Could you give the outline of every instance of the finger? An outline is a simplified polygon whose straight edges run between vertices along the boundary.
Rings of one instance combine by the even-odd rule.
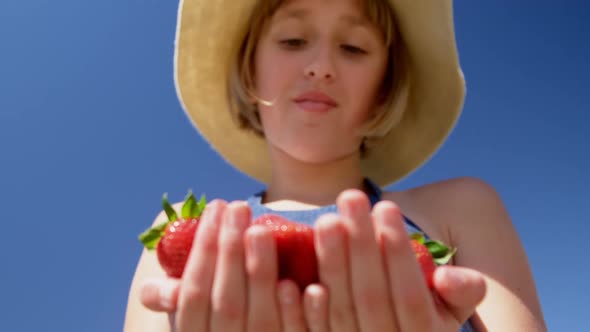
[[[321,284],[331,291],[329,298],[328,311],[330,325],[330,329],[336,331],[356,331],[358,325],[355,312],[350,279],[348,252],[346,233],[340,219],[337,215],[328,214],[319,218],[315,226],[316,231],[315,244],[318,261],[318,267]]]
[[[208,323],[209,317],[210,296],[217,257],[217,247],[219,227],[220,221],[227,204],[225,202],[216,200],[210,203],[205,210],[200,220],[182,279],[176,318],[177,331],[182,332],[187,331],[205,331],[209,329]]]
[[[309,332],[325,332],[330,331],[328,316],[328,305],[329,301],[328,291],[321,285],[317,284],[313,284],[304,289],[304,312]],[[338,331],[335,328],[331,330]]]
[[[280,327],[276,289],[278,273],[276,245],[270,229],[265,226],[259,225],[253,225],[248,228],[246,232],[246,269],[248,277],[248,315],[247,319],[248,331],[277,331]]]
[[[140,301],[146,308],[158,312],[172,312],[176,311],[180,284],[180,280],[173,278],[164,278],[162,279],[146,279],[140,286]]]
[[[277,289],[279,304],[280,315],[282,324],[282,332],[305,332],[306,330],[305,318],[303,312],[301,296],[298,286],[291,280],[281,280],[278,284]]]
[[[486,292],[486,284],[483,275],[477,271],[468,268],[453,266],[440,266],[435,271],[433,278],[434,287],[441,298],[446,305],[448,310],[459,324],[463,324],[474,312],[476,307],[482,300]]]
[[[369,200],[363,192],[356,190],[346,190],[337,199],[338,209],[343,218],[343,222],[348,232],[348,245],[350,264],[351,283],[359,327],[363,331],[391,331],[395,327],[390,301],[388,295],[388,286],[382,257],[375,236],[375,232],[371,218],[371,209]]]
[[[223,217],[222,226],[220,230],[218,246],[218,257],[213,285],[211,301],[211,331],[243,331],[245,325],[247,301],[245,264],[244,255],[244,234],[250,222],[250,210],[246,203],[236,202],[228,205]]]
[[[404,226],[400,210],[393,202],[383,201],[376,204],[373,210],[373,214],[379,229],[380,239],[385,258],[389,280],[390,296],[392,300],[398,327],[400,331],[429,331],[436,318],[432,296],[428,288],[424,277],[409,243],[409,236]]]
[[[168,313],[168,317],[169,327],[171,332],[175,332],[179,330],[177,330],[176,321],[176,313]]]

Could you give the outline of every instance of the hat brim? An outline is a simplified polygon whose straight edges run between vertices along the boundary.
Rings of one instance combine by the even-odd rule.
[[[451,0],[430,1],[426,0],[390,0],[407,53],[409,64],[408,71],[411,83],[407,108],[402,119],[361,161],[361,167],[365,175],[381,186],[392,184],[413,172],[431,158],[444,142],[456,124],[463,106],[465,91],[464,77],[460,68],[455,39]],[[226,82],[232,54],[240,43],[247,28],[249,14],[258,0],[218,0],[214,1],[192,0],[180,0],[176,36],[174,67],[176,90],[185,113],[202,136],[228,163],[249,176],[264,183],[270,181],[271,167],[269,154],[265,140],[248,130],[239,130],[229,111]]]

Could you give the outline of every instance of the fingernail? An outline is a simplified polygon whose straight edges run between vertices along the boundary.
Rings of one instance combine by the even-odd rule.
[[[369,212],[368,210],[368,205],[369,201],[365,194],[359,191],[355,190],[349,190],[344,192],[338,201],[340,203],[338,206],[340,213],[346,216],[350,217],[362,215]]]
[[[318,293],[318,296],[313,297],[312,300],[312,307],[314,310],[318,310],[321,309],[322,305],[322,301]]]
[[[447,268],[445,272],[445,276],[448,281],[455,286],[462,286],[466,281],[465,275],[460,271],[453,269],[449,267],[450,268]]]
[[[160,302],[162,306],[169,309],[173,309],[173,299],[174,293],[176,288],[174,284],[170,283],[166,283],[161,287],[160,292]]]
[[[305,291],[306,291],[310,306],[310,308],[314,310],[318,310],[321,309],[322,305],[322,301],[321,297],[322,295],[322,291],[320,287],[314,284],[307,287]]]
[[[265,238],[265,229],[261,228],[265,226],[255,226],[254,231],[250,235],[251,244],[253,249],[256,254],[265,255],[263,254],[269,250],[267,241]]]
[[[246,227],[248,222],[250,218],[249,211],[247,210],[248,206],[246,202],[240,201],[235,201],[230,203],[224,217],[224,226],[226,226],[228,230],[234,233],[238,233],[242,231]]]
[[[320,230],[320,238],[326,248],[331,249],[338,248],[340,244],[340,238],[338,232],[338,230],[334,227],[332,227],[328,228],[326,227]]]
[[[282,284],[280,285],[279,286],[279,297],[282,303],[289,305],[290,304],[294,303],[294,298],[293,294],[286,285]]]
[[[228,230],[232,233],[239,233],[241,229],[239,216],[237,216],[235,211],[231,211],[233,212],[228,216],[227,217],[227,222],[226,226],[228,226]]]

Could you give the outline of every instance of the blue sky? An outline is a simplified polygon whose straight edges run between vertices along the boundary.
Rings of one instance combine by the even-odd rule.
[[[180,200],[188,189],[229,200],[243,198],[262,187],[225,164],[200,138],[181,111],[173,86],[172,61],[177,2],[160,0],[95,1],[3,0],[0,4],[0,190],[4,235],[0,245],[1,272],[0,278],[2,330],[10,331],[118,331],[122,328],[129,284],[141,249],[136,235],[151,223],[160,208],[161,193],[169,192],[172,200]],[[530,258],[546,320],[551,331],[576,331],[587,324],[590,271],[584,243],[588,235],[590,147],[590,103],[588,98],[590,66],[588,6],[583,1],[519,1],[455,1],[457,38],[468,90],[464,113],[450,139],[429,163],[389,189],[403,189],[446,178],[465,175],[480,177],[492,184],[502,196]]]

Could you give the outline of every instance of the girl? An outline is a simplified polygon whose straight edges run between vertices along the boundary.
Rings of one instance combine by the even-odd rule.
[[[464,96],[464,84],[455,49],[451,0],[245,0],[239,1],[185,0],[180,3],[175,65],[177,89],[186,113],[203,136],[231,165],[266,184],[266,189],[243,202],[210,201],[201,221],[182,280],[166,279],[153,254],[142,254],[130,292],[125,331],[442,331],[545,331],[545,326],[527,258],[502,202],[490,185],[473,178],[452,179],[400,192],[382,192],[380,187],[391,184],[423,164],[443,142],[459,116]],[[252,218],[269,211],[314,226],[321,283],[307,287],[301,297],[292,281],[277,281],[276,247],[267,228],[248,225]],[[409,245],[407,231],[419,231],[459,249],[450,265],[436,269],[433,292],[427,288]],[[159,224],[165,217],[161,214],[154,223]]]

